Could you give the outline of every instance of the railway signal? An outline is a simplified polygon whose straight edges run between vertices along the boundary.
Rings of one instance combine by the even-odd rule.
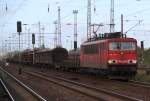
[[[33,48],[33,65],[35,62],[35,52],[34,48],[35,40],[35,34],[33,32],[32,36],[32,40]]]
[[[35,34],[33,32],[32,37],[32,44],[35,44]]]
[[[19,35],[21,31],[22,33],[22,26],[21,21],[17,21],[17,32],[19,32]]]
[[[141,64],[143,64],[144,60],[144,41],[141,41]]]
[[[20,32],[22,32],[22,26],[21,21],[17,21],[17,30],[19,37],[19,63],[21,63],[21,59],[20,48]],[[18,74],[21,74],[22,72],[22,68],[20,66],[19,69]]]
[[[144,41],[141,41],[141,49],[144,50]]]

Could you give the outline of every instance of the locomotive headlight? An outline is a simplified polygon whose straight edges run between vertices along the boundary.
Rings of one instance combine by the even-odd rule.
[[[108,63],[111,64],[112,62],[112,60],[109,60]]]
[[[136,64],[138,62],[135,60],[129,60],[128,63],[132,64]]]
[[[108,63],[111,64],[115,64],[117,62],[114,60],[108,60]]]
[[[138,62],[136,60],[132,60],[132,63],[136,64]]]

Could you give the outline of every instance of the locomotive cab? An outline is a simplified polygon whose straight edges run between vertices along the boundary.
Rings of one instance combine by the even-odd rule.
[[[109,43],[108,48],[109,49],[108,52],[108,62],[109,74],[112,75],[128,76],[130,77],[135,75],[136,74],[137,66],[137,51],[136,46],[137,48],[137,43],[135,39],[131,38],[121,38],[123,39],[120,39],[116,40],[118,39],[113,40],[113,39],[108,42]]]

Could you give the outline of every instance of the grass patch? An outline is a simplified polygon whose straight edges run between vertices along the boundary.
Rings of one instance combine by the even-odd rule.
[[[138,69],[137,74],[133,79],[134,80],[142,82],[146,82],[150,83],[150,73],[148,76],[145,71],[146,70],[139,70]]]

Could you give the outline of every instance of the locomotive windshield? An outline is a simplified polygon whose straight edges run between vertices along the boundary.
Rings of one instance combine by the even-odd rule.
[[[110,43],[109,44],[109,50],[117,51],[118,50],[135,50],[136,48],[136,46],[134,42],[112,42]]]

